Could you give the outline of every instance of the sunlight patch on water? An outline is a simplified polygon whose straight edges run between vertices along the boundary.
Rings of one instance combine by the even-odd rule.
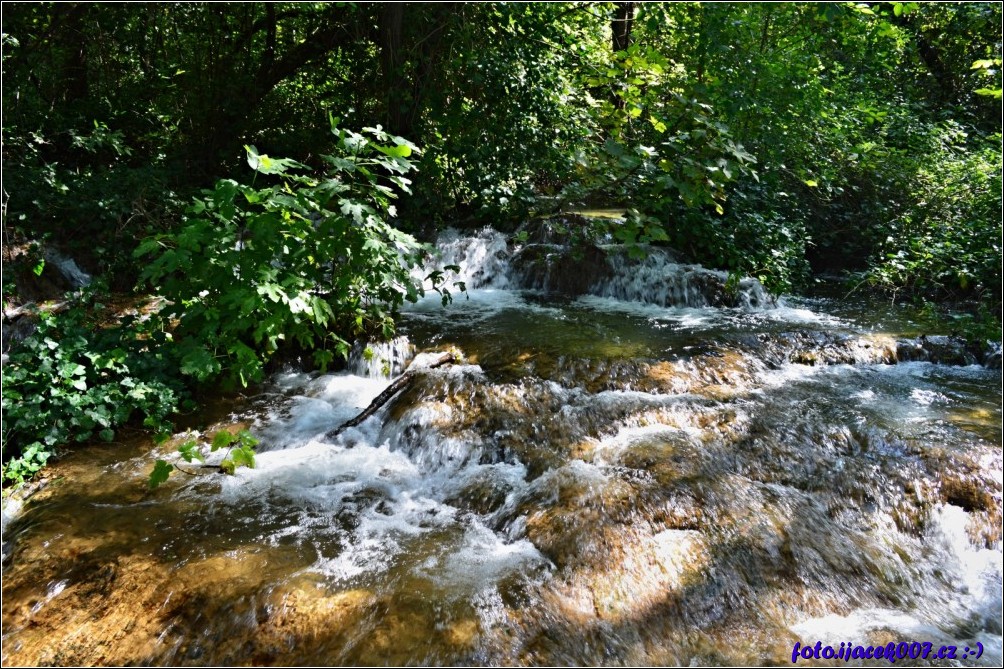
[[[948,400],[949,399],[939,392],[930,390],[914,388],[911,392],[911,397],[915,403],[921,406],[928,406],[936,402]]]
[[[545,566],[549,563],[533,544],[525,539],[507,543],[497,534],[472,517],[467,524],[464,532],[457,545],[445,545],[441,551],[427,559],[417,567],[418,572],[445,588],[460,588],[467,593],[480,591],[487,583],[492,583],[509,574],[526,571],[539,566]]]
[[[595,295],[585,295],[577,298],[575,303],[583,307],[602,313],[620,313],[646,319],[651,323],[659,325],[672,325],[676,327],[696,329],[727,321],[728,312],[711,307],[694,307],[666,306],[638,301],[625,301],[614,297]]]
[[[868,645],[870,639],[869,632],[889,630],[899,635],[898,640],[922,640],[940,644],[948,642],[953,639],[937,626],[923,621],[912,615],[894,609],[876,608],[858,609],[845,617],[835,614],[808,620],[791,626],[791,630],[804,640],[803,645],[810,645],[818,640],[827,645],[839,646],[840,642]]]

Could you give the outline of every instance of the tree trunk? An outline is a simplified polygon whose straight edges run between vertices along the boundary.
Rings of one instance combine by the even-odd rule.
[[[611,22],[612,34],[612,47],[614,54],[630,48],[632,28],[635,12],[635,2],[616,2],[614,17]],[[624,110],[625,102],[622,96],[613,91],[612,100],[614,107],[619,110]]]
[[[383,6],[380,18],[380,36],[381,58],[386,96],[387,113],[386,117],[388,130],[394,134],[406,136],[411,135],[409,105],[407,92],[410,88],[403,73],[404,55],[401,47],[403,18],[406,5],[402,3],[388,3]]]
[[[612,23],[612,47],[614,52],[626,50],[631,44],[632,29],[635,12],[635,2],[617,2],[615,5],[615,14]]]

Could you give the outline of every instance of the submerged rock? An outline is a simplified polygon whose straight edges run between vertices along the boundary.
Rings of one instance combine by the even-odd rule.
[[[978,360],[965,340],[959,337],[941,336],[922,336],[915,339],[901,340],[897,347],[897,358],[902,361],[920,361],[952,365],[968,365],[977,364]]]

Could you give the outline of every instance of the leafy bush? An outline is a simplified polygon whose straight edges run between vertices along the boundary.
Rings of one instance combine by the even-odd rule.
[[[737,278],[743,275],[755,276],[771,293],[780,294],[792,291],[804,285],[809,274],[809,266],[805,256],[810,240],[804,221],[796,212],[781,211],[779,206],[768,197],[769,190],[758,184],[746,184],[732,193],[725,215],[721,216],[707,210],[682,211],[679,218],[686,223],[675,227],[672,237],[673,245],[688,252],[694,260],[706,265],[727,270]]]
[[[175,332],[182,372],[203,381],[222,373],[244,384],[262,379],[265,363],[285,342],[313,352],[314,361],[323,369],[337,356],[347,357],[352,338],[377,335],[390,338],[394,332],[394,314],[405,300],[415,301],[424,291],[423,282],[412,278],[410,270],[421,263],[429,248],[387,222],[396,214],[392,200],[410,188],[406,174],[415,169],[409,158],[418,150],[412,143],[372,127],[362,134],[338,128],[334,119],[331,127],[336,139],[335,154],[323,156],[329,168],[328,176],[316,177],[302,173],[304,166],[292,160],[271,158],[247,146],[248,163],[258,174],[279,176],[279,182],[261,189],[224,178],[189,209],[189,216],[178,232],[156,236],[141,243],[136,254],[150,259],[142,277],[170,301],[162,314],[177,321]],[[431,274],[432,289],[449,294],[439,286],[441,273]]]
[[[156,322],[129,317],[114,327],[103,329],[91,314],[102,305],[84,302],[58,314],[41,314],[38,329],[13,353],[4,369],[3,416],[5,453],[3,481],[21,482],[31,477],[67,443],[88,441],[96,437],[106,441],[114,440],[117,429],[139,415],[145,427],[161,433],[169,431],[168,417],[176,411],[183,396],[182,387],[176,375],[174,362],[164,347],[170,337],[156,326]]]
[[[5,218],[14,232],[37,241],[52,240],[88,267],[100,267],[117,290],[128,290],[138,274],[131,253],[139,237],[158,229],[165,229],[181,209],[181,202],[172,185],[179,176],[160,159],[132,162],[133,149],[119,131],[112,131],[103,123],[94,120],[93,127],[83,130],[69,128],[57,134],[24,131],[15,127],[5,140],[3,162],[5,187],[11,196],[6,202]]]
[[[886,225],[886,238],[881,241],[863,278],[872,285],[892,292],[905,290],[917,294],[940,297],[971,294],[988,296],[1000,303],[1001,289],[1001,171],[1000,134],[980,142],[967,141],[966,133],[957,124],[946,123],[931,128],[925,138],[926,160],[918,164],[910,182],[907,200],[897,216]]]
[[[638,244],[665,243],[688,253],[693,259],[712,267],[761,276],[772,290],[788,290],[803,271],[804,239],[801,227],[760,208],[749,207],[752,197],[741,203],[745,207],[737,214],[727,202],[737,186],[746,183],[750,192],[759,184],[755,157],[739,143],[713,107],[696,96],[678,93],[670,64],[658,51],[635,44],[616,54],[609,68],[588,75],[584,83],[596,90],[614,91],[608,99],[594,100],[598,119],[591,142],[575,149],[575,159],[580,168],[577,179],[566,185],[561,198],[569,200],[630,203],[631,208],[625,221],[597,230],[582,230],[583,236],[608,234],[637,253],[643,252]],[[755,204],[766,204],[763,196]]]

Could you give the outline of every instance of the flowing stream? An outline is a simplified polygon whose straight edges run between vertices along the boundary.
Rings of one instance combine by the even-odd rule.
[[[937,338],[922,339],[902,312],[857,309],[826,299],[774,300],[752,279],[730,285],[725,274],[680,262],[661,249],[638,261],[614,246],[571,260],[546,243],[516,248],[488,229],[471,238],[448,232],[440,239],[441,264],[458,264],[469,289],[445,309],[434,294],[407,309],[396,341],[355,351],[349,370],[335,374],[278,373],[260,394],[221,406],[204,433],[248,427],[261,441],[256,467],[229,476],[176,474],[152,493],[144,483],[156,457],[173,458],[174,442],[154,448],[142,439],[78,450],[55,466],[55,478],[4,525],[3,656],[4,665],[245,664],[790,664],[794,645],[916,641],[955,645],[962,665],[999,665],[1002,657],[1001,374]],[[370,419],[330,440],[323,435],[364,409],[413,358],[412,369],[449,347],[464,355],[459,363],[417,373],[413,383]]]

